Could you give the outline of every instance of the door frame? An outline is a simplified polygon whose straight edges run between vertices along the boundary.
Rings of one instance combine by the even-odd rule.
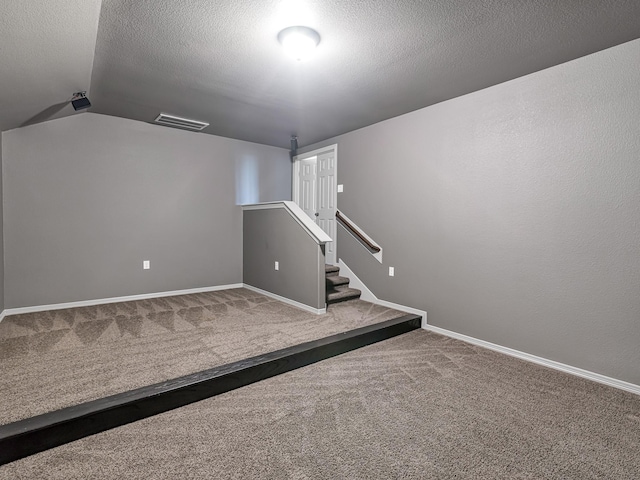
[[[318,156],[321,154],[329,152],[333,152],[335,163],[335,170],[333,190],[333,201],[337,210],[337,192],[338,154],[338,144],[333,144],[307,152],[299,154],[293,157],[292,174],[292,201],[299,205],[300,199],[300,186],[298,181],[300,172],[300,165],[299,161]],[[332,237],[334,251],[337,251],[337,234]],[[318,191],[317,178],[317,174],[316,177],[316,196]],[[337,255],[335,261],[337,265],[338,260]],[[335,222],[335,211],[333,221]],[[336,229],[333,230],[337,233]]]

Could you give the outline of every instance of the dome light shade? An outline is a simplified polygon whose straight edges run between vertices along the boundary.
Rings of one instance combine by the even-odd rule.
[[[314,30],[308,27],[300,26],[292,26],[280,31],[277,38],[287,53],[295,59],[299,61],[303,60],[309,56],[320,42],[320,35]]]

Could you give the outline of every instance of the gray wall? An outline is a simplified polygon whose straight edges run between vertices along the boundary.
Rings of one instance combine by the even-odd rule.
[[[245,283],[318,309],[325,308],[325,263],[323,249],[308,234],[286,210],[280,208],[264,210],[244,210],[244,236],[243,275]],[[275,261],[279,261],[279,271],[274,270]]]
[[[2,139],[3,135],[0,131],[0,313],[4,308],[5,303],[4,300],[4,232],[3,209],[2,203],[3,193],[2,185],[3,181],[2,172],[2,160],[3,156]]]
[[[86,300],[229,284],[242,282],[242,212],[236,200],[249,196],[255,201],[289,199],[291,176],[287,150],[100,115],[85,113],[4,133],[5,289],[6,308]],[[151,260],[151,270],[142,270],[142,260]]]
[[[577,60],[309,146],[305,151],[338,142],[338,180],[346,190],[338,196],[338,207],[384,248],[384,265],[380,265],[340,229],[337,253],[379,298],[426,310],[431,324],[640,385],[640,129],[640,39]],[[396,266],[396,277],[387,276],[388,266]]]

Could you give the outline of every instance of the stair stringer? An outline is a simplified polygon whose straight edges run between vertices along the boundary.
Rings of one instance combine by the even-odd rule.
[[[351,287],[361,290],[361,299],[368,302],[422,316],[422,328],[425,328],[428,323],[427,320],[427,313],[426,311],[380,299],[375,295],[345,263],[340,257],[338,260],[338,265],[343,273],[343,275],[349,277]]]

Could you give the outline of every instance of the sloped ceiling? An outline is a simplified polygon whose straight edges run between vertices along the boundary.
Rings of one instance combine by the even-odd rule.
[[[54,0],[40,1],[6,0],[0,2],[0,131],[7,130],[72,114],[74,111],[69,102],[74,92],[89,90],[93,64],[101,0]]]
[[[288,148],[290,135],[297,135],[302,146],[583,56],[640,37],[640,3],[636,0],[470,0],[322,1],[286,0],[257,2],[242,0],[103,0],[99,16],[100,0],[51,0],[47,2],[2,2],[0,126],[3,130],[74,112],[68,105],[61,107],[74,90],[88,89],[94,112],[151,122],[161,112],[209,122],[208,133]],[[310,60],[298,63],[284,56],[276,37],[281,28],[301,24],[315,28],[323,39]]]

